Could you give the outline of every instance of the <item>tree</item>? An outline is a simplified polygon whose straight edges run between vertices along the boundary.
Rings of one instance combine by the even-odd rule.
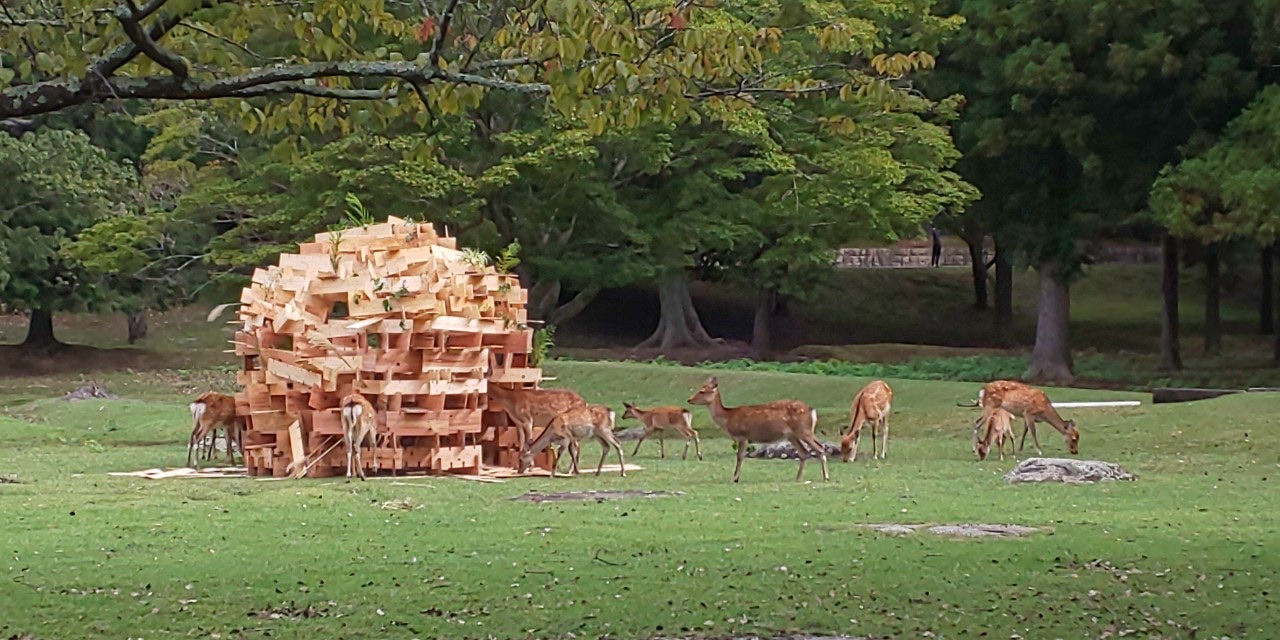
[[[940,7],[964,15],[970,26],[944,48],[933,88],[942,93],[962,92],[969,102],[957,129],[957,141],[965,156],[957,170],[989,197],[973,209],[989,221],[998,245],[1037,269],[1040,287],[1036,343],[1025,378],[1063,383],[1073,378],[1069,334],[1070,281],[1082,274],[1080,240],[1103,231],[1145,207],[1145,197],[1160,167],[1177,157],[1178,148],[1199,131],[1213,131],[1233,115],[1254,91],[1258,64],[1252,50],[1254,3],[1245,1],[1141,4],[1136,2],[955,0]]]
[[[354,119],[384,120],[397,114],[417,115],[423,123],[477,105],[489,91],[541,97],[557,114],[582,120],[593,133],[636,125],[645,113],[677,118],[698,101],[711,96],[749,97],[782,93],[804,94],[868,86],[869,76],[861,66],[789,69],[787,74],[763,63],[784,33],[752,18],[762,7],[645,0],[630,2],[511,0],[462,3],[452,0],[393,3],[327,0],[305,6],[268,0],[227,3],[211,0],[149,0],[140,6],[129,0],[103,7],[98,1],[74,0],[61,3],[23,3],[0,12],[0,46],[11,55],[0,71],[0,119],[22,119],[79,105],[119,100],[221,100],[241,113],[247,127],[278,131],[304,127],[349,133]],[[863,10],[812,1],[824,18],[804,29],[821,50],[843,53],[883,49],[881,26],[873,17],[897,13]]]
[[[128,208],[137,181],[131,169],[112,161],[104,150],[91,144],[87,136],[77,132],[47,129],[16,138],[0,133],[0,174],[6,177],[5,189],[0,189],[0,301],[9,309],[30,312],[30,323],[24,346],[33,350],[51,350],[59,347],[51,321],[55,312],[99,309],[111,302],[112,293],[78,262],[64,254],[62,246],[94,223],[122,214]]]
[[[1163,170],[1151,190],[1151,210],[1155,219],[1168,229],[1171,236],[1211,247],[1241,240],[1251,240],[1266,248],[1274,245],[1280,232],[1280,213],[1273,206],[1280,194],[1280,140],[1274,123],[1280,122],[1280,86],[1265,87],[1241,113],[1227,125],[1215,143],[1201,152]],[[1280,366],[1280,336],[1277,336],[1274,360]]]

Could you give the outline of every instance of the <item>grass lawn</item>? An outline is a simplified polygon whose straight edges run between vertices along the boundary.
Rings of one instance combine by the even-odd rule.
[[[657,459],[653,441],[632,461],[646,467],[623,479],[614,475],[477,484],[449,478],[414,479],[408,487],[386,481],[146,480],[106,476],[106,472],[184,463],[187,392],[227,373],[156,372],[104,378],[124,400],[67,402],[54,398],[75,384],[70,378],[35,378],[0,386],[0,474],[16,474],[22,484],[0,484],[0,530],[7,576],[0,584],[0,638],[524,638],[707,636],[754,632],[834,632],[883,637],[1100,638],[1127,635],[1154,638],[1270,638],[1280,621],[1276,590],[1280,556],[1264,550],[1280,524],[1272,486],[1280,472],[1280,432],[1274,428],[1275,395],[1249,394],[1189,404],[1064,411],[1082,427],[1081,455],[1119,463],[1140,476],[1136,482],[1089,486],[1005,485],[1000,478],[1015,462],[975,462],[969,449],[971,410],[954,406],[975,394],[975,384],[897,380],[889,460],[832,465],[832,482],[822,483],[816,463],[799,484],[792,461],[746,460],[740,485],[730,485],[734,453],[701,406],[694,412],[707,460]],[[555,363],[549,373],[594,401],[681,404],[707,373],[694,369],[632,364]],[[845,377],[725,371],[718,373],[729,405],[789,396],[813,403],[828,441],[848,418],[848,403],[864,379]],[[1044,530],[1024,539],[956,540],[923,533],[898,538],[861,529],[859,523],[1016,523]],[[619,489],[682,490],[683,496],[607,502],[526,503],[509,500],[528,490]],[[1140,394],[1059,389],[1053,399],[1140,398]],[[1042,441],[1047,455],[1066,454],[1061,438],[1046,427]],[[382,510],[381,503],[409,498],[422,507],[412,510]],[[595,462],[595,445],[588,445],[582,460]]]

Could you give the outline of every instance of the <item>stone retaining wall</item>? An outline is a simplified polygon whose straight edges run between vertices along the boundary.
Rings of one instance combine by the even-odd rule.
[[[929,268],[931,264],[931,247],[898,246],[889,248],[843,248],[838,253],[835,264],[839,268]],[[1161,258],[1160,247],[1134,244],[1117,244],[1105,246],[1092,252],[1093,263],[1121,263],[1125,264],[1158,263]],[[963,247],[944,247],[941,258],[943,266],[968,266],[970,262],[969,251]],[[984,250],[984,260],[989,261],[992,257],[991,250]]]

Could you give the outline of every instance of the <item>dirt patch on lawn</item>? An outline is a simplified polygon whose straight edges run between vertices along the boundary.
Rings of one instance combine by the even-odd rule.
[[[1024,537],[1039,532],[1038,528],[1015,525],[975,524],[960,524],[938,525],[881,523],[883,524],[866,524],[854,525],[859,528],[865,528],[892,535],[909,535],[925,530],[936,535],[943,536],[967,538],[1003,538]]]
[[[250,612],[248,616],[266,620],[285,619],[297,620],[328,617],[330,613],[330,608],[334,603],[329,603],[330,606],[310,604],[296,604],[291,601],[280,605]]]
[[[62,344],[49,351],[32,351],[20,345],[0,345],[0,376],[9,377],[54,375],[100,371],[143,370],[159,369],[170,365],[170,360],[165,355],[134,348],[117,348],[103,349],[81,345]]]
[[[594,500],[600,503],[608,500],[681,496],[683,492],[629,490],[621,490],[617,491],[586,491],[551,493],[530,492],[510,499],[536,503],[565,501],[585,501]]]

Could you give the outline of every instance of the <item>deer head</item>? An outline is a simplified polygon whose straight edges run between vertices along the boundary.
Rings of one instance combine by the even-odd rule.
[[[688,399],[688,403],[692,405],[709,405],[713,404],[718,396],[718,380],[714,375],[696,392]]]
[[[1074,455],[1078,455],[1078,446],[1080,434],[1073,419],[1065,421],[1065,429],[1064,436],[1070,453]]]
[[[639,416],[636,412],[636,408],[634,404],[623,401],[625,411],[622,416],[623,419],[633,418],[639,420]]]
[[[852,455],[853,436],[850,434],[846,434],[841,436],[841,458],[843,462],[850,462]]]

